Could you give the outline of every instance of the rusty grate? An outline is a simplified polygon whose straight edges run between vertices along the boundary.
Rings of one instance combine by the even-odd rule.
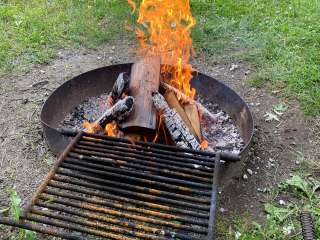
[[[218,154],[188,150],[170,146],[140,142],[133,143],[126,140],[80,132],[73,140],[65,150],[38,189],[19,221],[15,221],[8,218],[0,218],[0,223],[28,229],[68,239],[120,239],[124,240],[141,239],[213,239],[217,189],[217,179],[220,162],[220,158],[226,161],[237,161],[239,157],[228,154]]]

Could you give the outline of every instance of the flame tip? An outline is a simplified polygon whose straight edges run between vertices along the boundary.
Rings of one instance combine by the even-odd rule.
[[[193,55],[192,40],[190,33],[191,28],[196,24],[196,20],[192,15],[190,9],[190,1],[186,0],[144,0],[140,2],[139,15],[137,21],[143,28],[137,28],[136,33],[140,46],[140,55],[147,56],[161,55],[161,63],[172,66],[171,71],[173,71],[171,77],[170,84],[178,87],[179,90],[190,97],[194,97],[194,93],[190,85],[190,81],[192,77],[192,66],[188,64],[191,54]],[[168,72],[169,68],[163,67],[160,72]],[[136,6],[133,0],[128,0],[129,4]]]

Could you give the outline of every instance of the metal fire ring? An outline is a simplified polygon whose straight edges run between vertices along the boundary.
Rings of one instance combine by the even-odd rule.
[[[58,127],[65,117],[73,108],[77,106],[88,97],[98,96],[105,92],[110,91],[118,75],[122,72],[130,72],[132,63],[128,63],[103,67],[86,72],[67,81],[59,87],[49,96],[44,105],[41,112],[41,120],[45,137],[52,152],[59,155],[73,138],[61,132]],[[198,72],[194,72],[194,76],[190,84],[196,89],[199,94],[213,103],[218,104],[220,108],[229,114],[239,129],[242,137],[245,143],[245,147],[241,152],[241,158],[245,157],[247,150],[252,138],[253,132],[253,119],[250,111],[244,100],[233,90],[226,85],[211,77]]]

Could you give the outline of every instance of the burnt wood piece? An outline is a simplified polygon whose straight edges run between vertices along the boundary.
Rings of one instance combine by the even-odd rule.
[[[188,128],[191,133],[196,137],[197,137],[197,140],[199,140],[202,138],[199,138],[194,128],[193,127],[189,118],[185,111],[185,110],[181,105],[176,95],[173,91],[167,90],[164,95],[164,97],[166,101],[170,108],[174,109],[180,116],[183,121]]]
[[[111,92],[111,96],[114,102],[116,102],[120,97],[121,99],[122,94],[127,92],[129,88],[129,84],[130,80],[129,75],[125,72],[121,72],[123,73],[120,73],[116,81],[113,86],[113,88]]]
[[[135,107],[131,115],[119,126],[123,129],[130,132],[140,133],[142,129],[143,133],[154,132],[156,128],[156,112],[153,106],[152,99],[152,92],[158,91],[160,83],[160,57],[147,57],[149,58],[144,58],[133,64],[131,71],[130,81],[129,88],[129,94],[135,98]]]
[[[165,99],[160,93],[156,92],[154,92],[152,98],[154,105],[158,111],[162,114],[164,121],[165,125],[169,132],[173,141],[175,142],[177,146],[185,148],[189,148],[195,150],[200,150],[200,144],[189,130],[185,123],[183,121],[180,116],[175,110],[170,108]]]
[[[107,109],[104,113],[99,119],[95,121],[101,128],[103,128],[109,123],[113,121],[120,122],[122,121],[129,116],[133,109],[135,100],[132,96],[128,96],[116,102],[111,108]]]
[[[200,123],[200,119],[198,109],[196,105],[197,104],[192,103],[188,103],[184,105],[184,110],[193,128],[198,139],[198,140],[202,140],[201,128]]]
[[[122,94],[127,92],[128,91],[130,79],[128,74],[125,72],[121,72],[123,73],[120,73],[116,81],[115,82],[111,91],[108,95],[106,107],[107,109],[112,107],[116,101],[121,98]]]

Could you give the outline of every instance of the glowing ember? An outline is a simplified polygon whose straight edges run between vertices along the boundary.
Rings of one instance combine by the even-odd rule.
[[[173,71],[173,75],[170,84],[177,88],[189,97],[194,97],[195,93],[195,89],[191,88],[190,83],[192,76],[192,67],[189,63],[190,56],[192,51],[192,39],[189,32],[196,22],[191,13],[189,0],[142,0],[140,4],[139,16],[137,21],[141,26],[136,32],[140,45],[140,53],[144,56],[152,56],[156,55],[161,57],[161,62],[167,65],[160,70],[166,73]],[[135,12],[136,6],[133,0],[128,0],[128,2],[133,8]]]

